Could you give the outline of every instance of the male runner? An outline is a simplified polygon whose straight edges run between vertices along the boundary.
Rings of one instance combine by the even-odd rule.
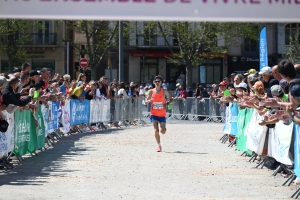
[[[151,103],[151,115],[150,120],[153,124],[153,125],[155,132],[155,138],[157,142],[158,146],[156,150],[157,152],[161,152],[162,148],[160,142],[160,137],[159,132],[158,123],[160,123],[160,132],[163,134],[167,133],[166,132],[166,113],[167,105],[173,101],[172,98],[167,90],[165,90],[161,87],[163,79],[160,75],[159,75],[154,78],[155,89],[150,90],[146,103]],[[167,96],[167,100],[166,102],[165,96]]]

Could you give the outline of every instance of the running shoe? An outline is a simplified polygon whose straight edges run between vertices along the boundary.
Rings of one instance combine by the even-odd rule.
[[[160,146],[158,146],[156,150],[157,152],[161,152],[162,151],[162,147]]]

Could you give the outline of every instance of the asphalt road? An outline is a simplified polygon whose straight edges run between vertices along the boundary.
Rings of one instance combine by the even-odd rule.
[[[272,171],[265,169],[254,169],[256,164],[247,162],[249,158],[240,156],[241,153],[220,143],[219,139],[222,135],[222,124],[184,121],[169,121],[167,128],[167,134],[161,137],[163,152],[155,152],[156,146],[154,137],[153,128],[149,125],[89,133],[77,134],[62,138],[54,147],[35,156],[29,156],[14,169],[6,171],[0,171],[0,199],[36,199],[40,200],[47,199],[66,199],[70,200],[77,199],[97,200],[108,199],[181,199],[288,199],[295,190],[296,186],[285,187],[281,186],[285,179],[280,174],[275,177],[271,177]]]

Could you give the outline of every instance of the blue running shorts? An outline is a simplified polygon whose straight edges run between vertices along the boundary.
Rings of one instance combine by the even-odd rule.
[[[160,123],[166,123],[166,117],[160,117],[152,115],[151,114],[150,120],[151,122],[156,121],[158,121]]]

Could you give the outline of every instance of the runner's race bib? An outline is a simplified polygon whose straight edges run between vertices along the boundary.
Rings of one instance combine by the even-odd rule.
[[[161,110],[164,109],[163,102],[153,102],[153,109],[157,110]]]

